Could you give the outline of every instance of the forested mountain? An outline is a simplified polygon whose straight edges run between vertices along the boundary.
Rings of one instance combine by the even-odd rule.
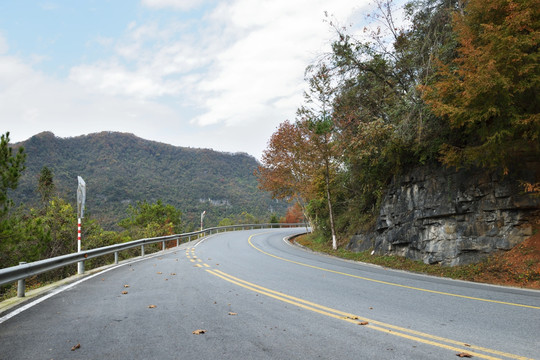
[[[86,214],[98,220],[101,225],[107,228],[114,228],[119,219],[126,217],[126,209],[130,204],[135,205],[137,201],[154,202],[159,199],[180,209],[184,214],[185,224],[197,226],[202,211],[206,210],[205,225],[216,225],[222,218],[247,212],[262,220],[268,219],[273,211],[279,216],[284,215],[287,205],[283,202],[277,202],[257,188],[257,180],[253,174],[259,163],[255,158],[243,153],[231,154],[206,149],[184,148],[146,140],[127,133],[105,132],[70,138],[60,138],[49,132],[43,132],[23,142],[14,144],[14,149],[23,145],[27,155],[26,168],[17,189],[9,195],[17,203],[35,204],[40,200],[37,190],[40,171],[45,166],[52,170],[58,195],[75,204],[76,200],[77,176],[81,176],[87,183]]]

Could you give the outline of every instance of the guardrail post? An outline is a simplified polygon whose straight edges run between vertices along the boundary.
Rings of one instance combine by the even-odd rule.
[[[141,245],[141,256],[144,257],[145,253],[144,245],[145,244]]]
[[[84,261],[80,261],[79,263],[78,261],[78,274],[80,275],[84,274],[84,267],[85,269],[84,265]]]
[[[176,241],[176,247],[180,246],[179,245],[179,240],[181,239],[177,238]]]
[[[166,246],[165,241],[162,241],[162,251],[165,251],[166,250]]]
[[[114,263],[117,264],[118,264],[119,260],[118,252],[116,252],[118,251],[114,252]]]
[[[21,298],[24,297],[25,297],[25,279],[20,279],[18,280],[17,293],[17,297]],[[19,262],[19,265],[26,264],[26,262]]]

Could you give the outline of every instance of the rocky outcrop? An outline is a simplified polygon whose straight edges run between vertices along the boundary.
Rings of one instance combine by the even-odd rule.
[[[517,178],[533,182],[540,181],[540,162],[527,164],[526,169],[516,173],[516,177],[502,176],[500,172],[490,173],[479,170],[462,170],[458,171],[440,168],[422,167],[394,179],[383,201],[374,232],[353,236],[349,244],[350,249],[359,251],[371,249],[380,254],[394,254],[431,264],[438,263],[451,266],[476,262],[495,251],[508,250],[532,234],[534,222],[540,218],[540,198],[525,194]]]

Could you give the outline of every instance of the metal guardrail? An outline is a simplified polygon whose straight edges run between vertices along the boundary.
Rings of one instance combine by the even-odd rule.
[[[102,247],[64,255],[29,263],[22,263],[16,266],[0,269],[0,285],[18,281],[18,297],[24,297],[25,287],[25,279],[33,276],[53,270],[76,263],[83,262],[86,260],[110,254],[115,254],[115,264],[118,264],[118,253],[121,251],[141,246],[141,256],[145,256],[144,246],[151,244],[162,242],[162,250],[165,251],[165,242],[176,240],[177,242],[176,246],[179,246],[181,240],[187,238],[189,242],[192,237],[206,236],[215,233],[239,229],[273,228],[292,227],[303,227],[308,225],[304,223],[271,223],[269,224],[248,224],[219,227],[214,227],[193,232],[166,236],[151,238],[145,238],[128,242]]]

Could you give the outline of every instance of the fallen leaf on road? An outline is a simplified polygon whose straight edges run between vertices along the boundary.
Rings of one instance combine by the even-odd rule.
[[[373,310],[373,307],[369,307],[370,310]]]
[[[173,276],[177,274],[175,273],[170,273],[170,275],[174,275]]]
[[[471,345],[466,343],[464,343],[464,346],[471,347]]]
[[[237,315],[237,313],[231,312],[229,312],[228,315],[235,316],[233,315]]]
[[[122,291],[122,294],[128,294],[128,291]]]
[[[467,357],[465,358],[470,358],[474,357],[470,354],[463,352],[459,353],[458,353],[455,355],[462,358]]]
[[[129,288],[129,285],[125,284],[124,287],[125,288]]]
[[[196,335],[204,334],[206,331],[207,330],[199,329],[192,332],[192,333]]]
[[[351,319],[356,320],[360,318],[357,316],[347,316],[348,319]]]
[[[162,272],[157,272],[157,274],[162,274]]]
[[[73,346],[71,349],[71,351],[75,351],[75,350],[80,348],[81,346],[79,342],[78,344]]]
[[[156,305],[149,305],[148,308],[156,308]]]
[[[360,322],[357,324],[362,325],[367,325],[370,323],[366,321],[362,321],[364,322]]]

